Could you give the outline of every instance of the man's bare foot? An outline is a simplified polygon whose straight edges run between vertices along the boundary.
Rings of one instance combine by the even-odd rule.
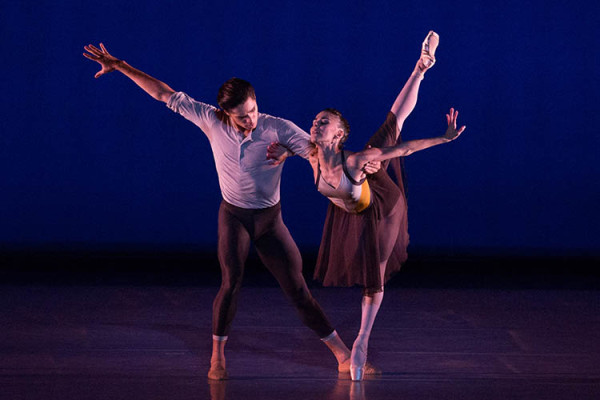
[[[209,371],[208,372],[208,378],[212,380],[224,380],[228,379],[228,375],[225,366],[224,362],[220,361],[221,360],[217,360],[215,361],[211,361],[211,367]]]

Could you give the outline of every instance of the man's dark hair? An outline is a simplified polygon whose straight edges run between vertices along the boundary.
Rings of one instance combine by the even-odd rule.
[[[256,97],[254,89],[250,83],[240,78],[233,77],[225,82],[220,88],[217,97],[217,103],[222,110],[228,111],[244,103],[249,98],[256,99]]]

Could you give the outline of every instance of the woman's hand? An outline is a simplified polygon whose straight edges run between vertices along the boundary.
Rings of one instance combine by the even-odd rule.
[[[448,127],[444,135],[444,138],[451,141],[457,138],[466,128],[466,126],[463,126],[457,130],[457,124],[458,110],[455,111],[452,107],[449,112],[446,116],[448,125]]]
[[[90,44],[83,48],[89,53],[83,53],[84,56],[89,59],[98,62],[101,66],[101,70],[95,74],[95,78],[97,78],[104,74],[114,71],[116,67],[120,60],[109,54],[109,53],[105,47],[101,42],[100,45],[100,49]]]

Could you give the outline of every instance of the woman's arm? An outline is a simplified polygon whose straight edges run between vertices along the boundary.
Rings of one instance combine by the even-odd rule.
[[[278,165],[285,161],[289,157],[294,155],[293,152],[283,145],[277,142],[272,142],[267,148],[267,152],[266,159],[271,160],[270,164],[274,165]],[[382,164],[378,161],[372,160],[374,161],[368,161],[363,164],[360,169],[366,174],[374,174],[380,170]],[[316,155],[312,155],[309,159],[311,162],[311,166],[315,169],[317,164],[312,163],[313,159],[316,160]]]
[[[448,124],[448,128],[443,136],[426,139],[420,139],[403,142],[395,146],[380,148],[372,148],[363,150],[359,152],[355,153],[348,157],[348,163],[355,167],[370,161],[382,161],[393,158],[407,156],[414,153],[440,144],[447,143],[457,138],[466,129],[466,125],[457,129],[457,120],[458,112],[451,108],[449,114],[446,114]]]
[[[89,53],[82,53],[85,57],[101,64],[101,70],[95,74],[95,78],[99,77],[115,70],[119,71],[129,78],[150,95],[157,100],[167,103],[170,97],[175,91],[163,82],[129,65],[123,60],[118,59],[110,54],[102,43],[100,43],[100,49],[92,45],[84,46],[84,49]]]

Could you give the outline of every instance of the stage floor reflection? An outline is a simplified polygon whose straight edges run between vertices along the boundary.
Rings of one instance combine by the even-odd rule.
[[[316,399],[600,399],[600,292],[593,290],[471,288],[388,288],[370,340],[369,360],[383,370],[382,375],[354,384],[348,375],[338,375],[334,358],[313,333],[303,326],[278,287],[245,286],[242,290],[238,311],[227,348],[229,381],[211,382],[206,378],[211,348],[211,304],[218,287],[106,285],[85,286],[33,285],[4,285],[0,292],[0,399],[8,399]],[[360,314],[360,289],[314,288],[313,292],[345,342],[350,346],[358,329]]]

